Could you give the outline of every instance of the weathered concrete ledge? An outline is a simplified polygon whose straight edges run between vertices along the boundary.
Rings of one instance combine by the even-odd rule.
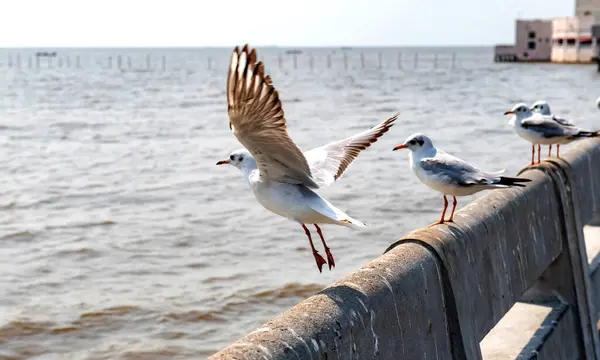
[[[580,358],[600,360],[600,344],[596,327],[600,273],[590,270],[582,228],[600,209],[600,140],[586,140],[570,147],[560,159],[543,162],[540,166],[525,170],[522,175],[534,180],[525,188],[492,191],[455,214],[455,223],[412,232],[391,245],[384,254],[349,276],[307,299],[210,358],[215,359],[482,359],[481,342],[517,302],[544,303],[548,312],[523,312],[522,316],[531,316],[531,339],[514,345],[519,359],[539,358],[546,359]],[[509,326],[499,325],[492,334],[510,342]]]

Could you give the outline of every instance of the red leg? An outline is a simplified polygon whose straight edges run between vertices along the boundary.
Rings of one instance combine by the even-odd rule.
[[[538,165],[541,161],[541,145],[539,144],[537,145],[538,155]]]
[[[453,196],[453,207],[452,209],[450,218],[446,221],[449,222],[453,222],[453,217],[457,203],[457,200],[455,196]]]
[[[548,152],[548,157],[551,157],[552,147],[552,145],[549,145]]]
[[[445,195],[443,196],[444,200],[444,206],[441,217],[439,221],[434,223],[428,226],[431,226],[429,227],[436,225],[445,223],[444,222],[445,213],[446,211],[448,206],[448,202],[446,197]]]
[[[532,144],[532,157],[530,166],[534,165],[535,150],[535,146],[536,145]]]
[[[557,158],[560,158],[559,154],[560,144],[557,144]]]
[[[322,267],[326,262],[324,258],[320,255],[314,246],[310,233],[307,227],[303,224],[302,225],[302,226],[309,240],[311,247],[313,255],[317,264],[318,269],[322,274]]]
[[[326,254],[327,258],[327,262],[329,266],[330,271],[332,267],[335,267],[335,263],[334,258],[330,250],[325,241],[322,233],[320,227],[316,224],[314,224],[315,227],[322,241]]]

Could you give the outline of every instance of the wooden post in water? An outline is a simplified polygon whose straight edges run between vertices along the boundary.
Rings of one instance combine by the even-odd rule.
[[[128,68],[131,69],[132,67],[132,61],[130,56],[127,57]]]
[[[312,72],[314,69],[314,57],[312,53],[311,52],[309,59],[309,66]]]
[[[63,59],[62,57],[58,57],[58,68],[62,68],[63,63]]]
[[[16,56],[16,66],[19,70],[21,67],[21,58],[20,53],[17,53]]]
[[[438,53],[434,54],[434,68],[435,70],[438,66],[438,54],[436,54]]]
[[[295,52],[293,55],[293,63],[294,69],[297,69],[297,55]]]
[[[327,57],[327,68],[330,69],[331,69],[332,62],[331,59],[331,54],[328,54]]]
[[[164,54],[162,57],[162,70],[165,71],[166,69],[166,57]]]
[[[451,69],[454,69],[455,67],[456,58],[456,54],[454,51],[452,54],[451,67]]]
[[[146,64],[147,70],[150,70],[151,66],[151,56],[152,55],[148,54],[146,56]]]
[[[382,69],[382,54],[380,51],[378,54],[378,68],[381,69]]]
[[[71,66],[70,56],[68,56],[64,59],[66,59],[66,67],[68,68],[72,67]]]
[[[120,69],[122,68],[122,57],[119,53],[119,55],[117,55],[117,68]]]
[[[8,67],[11,68],[13,67],[12,54],[13,53],[9,53],[8,56]]]
[[[415,53],[414,56],[414,67],[415,69],[418,68],[418,53]]]
[[[80,58],[78,54],[76,57],[76,65],[75,63],[76,68],[80,68]]]
[[[360,54],[361,62],[361,69],[364,69],[365,67],[365,62],[364,53],[361,52]]]
[[[402,54],[400,51],[397,56],[397,65],[398,69],[402,69]]]
[[[36,63],[35,61],[36,65],[36,70],[39,70],[40,60],[39,56],[36,56]]]
[[[344,57],[344,66],[345,70],[348,70],[348,56],[346,52],[345,51],[343,55]]]

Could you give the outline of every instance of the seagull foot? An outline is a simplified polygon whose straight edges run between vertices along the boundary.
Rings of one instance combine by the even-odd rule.
[[[325,250],[327,258],[327,263],[329,267],[329,271],[330,270],[334,267],[335,267],[335,261],[333,256],[331,252],[329,247],[325,247]]]
[[[324,258],[317,252],[319,251],[315,251],[314,250],[313,255],[317,264],[318,270],[319,268],[320,273],[322,273],[322,268],[325,263],[326,265],[326,262]]]
[[[429,225],[428,227],[432,227],[436,225],[443,224],[444,224],[444,221],[442,220],[440,220],[436,222]]]

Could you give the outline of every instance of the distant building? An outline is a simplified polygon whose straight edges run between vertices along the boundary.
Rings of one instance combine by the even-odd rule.
[[[552,47],[551,39],[552,35],[552,21],[546,20],[516,20],[516,32],[515,55],[519,61],[549,61],[551,57]]]
[[[497,45],[495,49],[495,61],[549,61],[563,63],[590,63],[600,56],[600,34],[591,31],[594,24],[600,25],[600,0],[575,0],[575,16],[556,18],[549,20],[516,20],[516,36],[515,45]]]
[[[600,0],[576,0],[575,5],[575,16],[581,18],[591,16],[596,20],[600,20]]]
[[[590,15],[580,17],[574,17],[556,18],[552,20],[552,40],[553,38],[551,62],[574,63],[587,63],[592,62],[595,57],[597,44],[597,40],[592,37],[592,26],[595,22],[595,18]],[[584,2],[600,2],[597,0],[580,0]],[[592,10],[583,10],[587,12]]]
[[[495,49],[495,61],[551,61],[552,45],[551,39],[552,35],[552,21],[548,20],[540,20],[536,19],[528,20],[521,19],[516,21],[515,41],[515,45],[498,45]]]

